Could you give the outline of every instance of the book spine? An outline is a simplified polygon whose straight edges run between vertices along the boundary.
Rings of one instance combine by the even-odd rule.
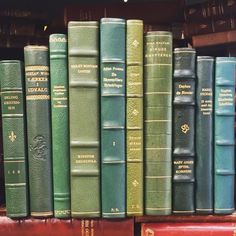
[[[125,153],[125,71],[126,67],[125,60],[125,20],[116,18],[102,18],[101,21],[100,41],[101,55],[101,67],[100,71],[101,75],[101,137],[102,177],[102,216],[108,218],[125,217],[125,189],[126,175],[125,170],[126,166]]]
[[[145,213],[148,215],[166,215],[171,214],[172,206],[171,196],[172,194],[171,187],[172,175],[172,155],[171,151],[172,129],[172,40],[172,33],[165,31],[155,31],[153,32],[147,32],[145,39],[145,75],[145,137],[145,166],[146,170],[145,175]]]
[[[47,217],[53,215],[53,211],[52,172],[51,141],[51,128],[50,105],[49,72],[48,47],[42,46],[33,46],[29,45],[24,48],[25,68],[26,97],[27,119],[28,145],[29,180],[30,194],[30,208],[31,216],[36,217]]]
[[[7,216],[12,218],[15,217],[26,217],[28,214],[28,192],[26,148],[25,112],[23,83],[24,85],[22,63],[19,61],[1,61],[0,64],[1,92],[2,121],[3,131],[4,161],[5,182],[6,202],[6,206]]]
[[[51,34],[49,40],[50,67],[51,99],[51,103],[52,147],[53,171],[53,185],[54,193],[53,191],[54,209],[54,216],[59,218],[70,217],[70,192],[69,169],[69,134],[68,111],[68,85],[67,62],[67,40],[66,35],[62,34]]]
[[[197,75],[198,81],[196,91],[196,157],[197,160],[196,165],[196,212],[203,214],[209,214],[213,212],[213,99],[214,77],[214,58],[206,56],[197,56]]]
[[[70,145],[71,167],[71,208],[73,217],[100,217],[100,157],[99,122],[99,72],[98,68],[99,58],[99,27],[98,22],[94,21],[81,21],[73,22],[68,23],[68,42],[69,64],[69,75],[70,113]]]
[[[234,212],[234,179],[235,175],[234,146],[234,113],[235,105],[234,101],[235,91],[235,74],[236,58],[232,57],[217,57],[216,60],[215,85],[215,112],[214,116],[215,120],[214,148],[215,148],[214,161],[215,166],[214,175],[214,196],[215,200],[214,205],[214,212],[218,214],[228,214]]]
[[[173,102],[173,175],[173,213],[186,214],[194,213],[195,209],[194,201],[195,175],[194,171],[195,165],[195,99],[195,81],[196,77],[195,72],[195,57],[196,53],[194,49],[188,48],[176,48],[174,52],[174,82],[173,91],[174,95]]]
[[[218,223],[171,223],[173,224],[165,223],[150,223],[142,224],[141,227],[141,236],[170,236],[168,235],[175,236],[187,236],[191,235],[202,236],[230,236],[234,235],[235,229],[236,231],[235,224],[233,223],[221,223],[217,222]]]
[[[127,197],[127,215],[132,216],[143,215],[143,20],[128,20],[127,23],[126,49],[127,73],[127,88],[126,92],[127,96],[126,107],[126,132],[127,166],[127,183],[126,187]]]

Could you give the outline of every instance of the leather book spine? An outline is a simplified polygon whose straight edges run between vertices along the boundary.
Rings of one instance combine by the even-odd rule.
[[[2,122],[3,134],[4,158],[5,185],[6,201],[6,210],[7,216],[12,218],[19,217],[26,217],[28,214],[28,192],[27,169],[26,135],[25,118],[24,84],[23,69],[21,61],[10,60],[0,62],[1,93]]]
[[[176,48],[174,51],[174,65],[173,108],[173,197],[173,213],[180,214],[190,214],[195,212],[195,206],[194,202],[195,196],[194,192],[195,190],[195,117],[195,84],[196,76],[195,69],[196,53],[194,49],[190,48]]]
[[[28,141],[28,152],[29,174],[30,200],[30,214],[34,217],[48,217],[53,215],[53,200],[52,177],[51,132],[50,96],[49,65],[48,48],[44,46],[37,46],[29,45],[24,48],[25,68],[26,98],[27,127]]]
[[[196,98],[196,161],[197,159],[196,166],[196,212],[202,214],[211,214],[213,211],[213,103],[214,75],[214,58],[207,56],[197,56],[197,75]]]
[[[144,135],[145,141],[145,186],[145,214],[150,215],[171,215],[172,207],[172,155],[171,149],[172,143],[172,47],[173,41],[171,32],[165,31],[152,31],[146,33],[145,40],[145,60],[144,64],[145,98],[145,131]]]
[[[70,165],[69,156],[69,133],[68,100],[68,88],[67,53],[67,39],[66,35],[62,34],[52,34],[49,38],[50,71],[51,107],[52,143],[53,176],[53,190],[54,216],[60,218],[70,217],[70,181],[69,163]]]
[[[70,145],[71,167],[71,209],[73,217],[99,217],[101,212],[100,207],[100,161],[99,104],[99,25],[97,21],[71,21],[68,25],[68,42],[69,64],[69,85],[70,103],[69,107],[70,117]]]
[[[235,176],[234,135],[234,113],[235,105],[234,101],[235,91],[235,79],[236,57],[217,57],[216,60],[215,83],[215,102],[214,106],[215,110],[214,116],[215,122],[214,147],[215,148],[214,159],[214,206],[214,213],[219,214],[229,214],[233,212],[235,208],[234,201]]]
[[[102,162],[101,166],[102,194],[102,216],[105,218],[116,218],[125,217],[126,206],[125,201],[126,197],[125,188],[126,177],[125,138],[125,79],[126,71],[125,56],[126,24],[125,20],[116,18],[102,18],[101,21],[100,42],[101,56],[101,66],[100,70],[101,76],[101,154]]]
[[[141,225],[141,236],[187,236],[191,235],[198,236],[230,236],[234,235],[236,228],[234,223],[204,223],[200,222],[202,223],[171,223],[173,224],[167,223],[146,223]]]
[[[126,188],[127,198],[127,216],[134,216],[143,215],[143,20],[127,20],[126,53],[127,70],[126,105],[126,142],[127,164],[127,183]]]

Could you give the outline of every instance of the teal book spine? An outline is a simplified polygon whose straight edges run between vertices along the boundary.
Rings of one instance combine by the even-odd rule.
[[[100,70],[101,76],[101,155],[102,161],[101,168],[102,190],[102,216],[105,218],[118,218],[125,217],[126,212],[125,201],[126,196],[125,191],[126,174],[125,141],[125,77],[126,73],[125,56],[125,42],[126,38],[125,33],[126,25],[125,20],[114,18],[103,18],[101,21],[100,40],[101,58],[101,66]]]
[[[26,138],[24,94],[24,81],[22,64],[20,61],[11,60],[7,61],[0,61],[1,94],[2,122],[3,134],[4,161],[6,204],[6,210],[7,216],[12,218],[21,217],[26,217],[28,214],[28,192],[27,169],[27,155],[26,148],[27,143]]]
[[[215,110],[214,116],[215,120],[215,124],[214,145],[215,150],[214,157],[214,190],[214,213],[219,214],[230,214],[234,211],[235,207],[234,202],[235,177],[234,134],[234,117],[235,103],[234,99],[235,93],[235,78],[236,58],[232,57],[216,57],[215,86],[215,102],[214,106]]]
[[[68,88],[67,53],[67,39],[66,35],[62,34],[52,34],[49,38],[50,71],[51,106],[52,144],[53,173],[53,194],[54,212],[54,216],[58,218],[65,218],[70,216],[70,195],[69,166],[69,143],[68,98]]]

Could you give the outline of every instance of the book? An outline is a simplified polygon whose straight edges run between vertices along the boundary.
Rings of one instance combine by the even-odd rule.
[[[100,155],[99,100],[99,71],[98,67],[99,59],[99,24],[95,21],[73,21],[68,23],[68,42],[69,64],[69,74],[70,114],[70,145],[71,167],[71,209],[73,217],[99,217],[101,212],[100,199]]]
[[[126,50],[127,73],[126,102],[126,138],[127,172],[127,183],[126,187],[127,199],[127,216],[143,215],[143,20],[127,20]]]
[[[235,208],[234,201],[235,178],[234,133],[234,119],[235,105],[234,101],[235,91],[235,77],[236,57],[216,57],[215,80],[215,99],[214,106],[215,110],[214,117],[215,124],[214,145],[214,207],[214,213],[219,214],[229,214],[233,212]]]
[[[34,217],[48,217],[53,215],[53,199],[52,176],[52,161],[51,138],[50,90],[49,89],[50,80],[49,82],[49,63],[48,48],[45,46],[36,46],[30,45],[23,48],[24,49],[26,96],[27,131],[28,140],[28,155],[30,202],[30,214]]]
[[[196,164],[196,212],[198,213],[209,214],[213,212],[213,129],[214,131],[213,122],[213,101],[214,79],[214,58],[207,56],[197,56],[197,76],[196,99]]]
[[[173,156],[173,213],[180,214],[190,214],[195,212],[195,206],[194,202],[195,194],[194,195],[195,187],[195,130],[195,88],[196,74],[195,69],[196,57],[196,53],[195,49],[189,48],[175,48],[174,53],[174,69],[173,80],[174,82],[173,91]]]
[[[2,120],[3,136],[4,158],[4,166],[6,201],[6,210],[7,216],[12,218],[21,217],[27,217],[29,208],[28,201],[27,155],[26,148],[27,148],[25,122],[25,110],[24,87],[23,67],[21,61],[13,60],[6,60],[4,61],[0,61],[1,94],[1,102]]]
[[[226,223],[174,223],[150,223],[142,224],[141,229],[141,236],[169,236],[167,235],[176,236],[191,236],[189,235],[196,236],[230,236],[234,235],[236,228],[234,223],[228,223],[230,222]]]
[[[70,184],[69,173],[70,169],[69,150],[69,132],[68,89],[68,82],[67,59],[67,39],[66,35],[62,34],[52,34],[49,38],[50,71],[51,104],[52,148],[53,172],[53,196],[54,212],[54,216],[59,218],[70,217]]]
[[[102,216],[105,218],[112,218],[125,217],[126,211],[126,206],[125,201],[126,197],[125,184],[126,180],[125,135],[125,78],[126,74],[125,53],[125,41],[126,37],[125,32],[126,28],[126,24],[125,20],[117,18],[102,18],[100,26],[100,48],[101,52],[100,56],[101,66],[100,70],[101,76],[101,157],[102,161],[101,166],[102,196]]]
[[[165,31],[150,31],[145,36],[145,53],[144,67],[145,95],[145,107],[144,111],[145,115],[145,130],[144,134],[145,152],[145,205],[145,215],[166,215],[171,214],[172,206],[172,170],[172,155],[171,151],[172,143],[172,40],[172,36],[171,32]]]

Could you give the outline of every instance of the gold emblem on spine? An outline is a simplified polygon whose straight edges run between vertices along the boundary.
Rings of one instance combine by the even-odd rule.
[[[135,179],[132,183],[134,187],[138,186],[139,184],[140,183],[136,180]]]
[[[135,109],[134,109],[132,113],[133,115],[137,116],[139,113],[139,111]]]
[[[146,229],[145,232],[145,236],[154,236],[154,231],[150,229]]]
[[[133,44],[134,47],[138,47],[139,43],[137,40],[134,40],[132,44]]]
[[[189,124],[183,124],[181,127],[181,131],[186,134],[190,129],[191,128],[187,125]]]
[[[15,133],[13,132],[15,131],[11,131],[10,135],[8,136],[11,142],[14,142],[15,141],[17,137]]]

